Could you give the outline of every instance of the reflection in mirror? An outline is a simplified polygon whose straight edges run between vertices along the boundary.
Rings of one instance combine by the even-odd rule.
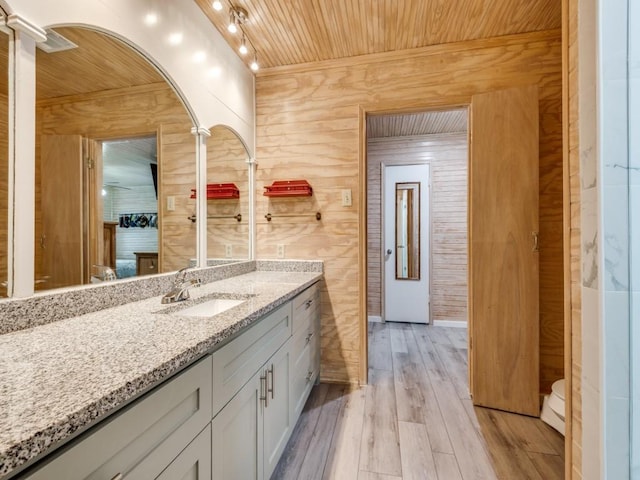
[[[102,145],[103,177],[102,181],[103,217],[104,222],[103,237],[103,248],[104,256],[100,266],[93,266],[92,276],[100,280],[104,280],[115,272],[117,278],[125,278],[133,276],[158,273],[158,212],[157,189],[157,139],[155,135],[149,137],[104,141]]]
[[[420,280],[420,182],[413,183],[396,183],[396,272],[396,280]]]
[[[0,30],[0,297],[7,297],[8,239],[8,132],[8,56],[9,40],[7,34]]]
[[[230,259],[237,260],[247,260],[249,255],[249,189],[248,168],[247,161],[249,157],[244,145],[236,134],[228,128],[223,126],[217,126],[211,129],[211,136],[207,141],[207,183],[211,185],[228,184],[234,184],[238,190],[237,197],[222,190],[228,187],[221,187],[221,192],[218,196],[212,192],[208,197],[223,197],[207,199],[207,209],[208,215],[207,226],[207,250],[208,264],[224,263]]]
[[[56,27],[54,32],[48,29],[48,41],[36,51],[36,229],[35,274],[36,289],[47,289],[111,280],[128,276],[171,271],[187,266],[196,253],[196,225],[185,220],[190,214],[189,193],[196,180],[195,140],[191,134],[192,121],[177,95],[153,66],[130,47],[108,35],[81,27]],[[55,44],[53,50],[46,46]]]

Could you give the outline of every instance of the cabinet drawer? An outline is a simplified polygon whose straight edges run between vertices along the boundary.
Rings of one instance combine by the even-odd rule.
[[[320,304],[320,297],[318,283],[316,283],[296,296],[293,300],[293,332],[295,332],[303,325],[305,320],[312,317],[319,312]]]
[[[299,417],[301,413],[314,382],[315,374],[311,360],[309,344],[307,345],[300,356],[299,361],[292,369],[291,380],[291,395],[290,402],[292,410],[291,414],[293,423]]]
[[[288,302],[258,322],[240,336],[213,353],[213,415],[215,416],[272,355],[280,348],[291,335],[291,302]]]
[[[156,478],[198,433],[206,427],[211,417],[211,357],[208,356],[159,388],[142,397],[125,409],[79,438],[79,442],[45,464],[27,478],[31,480],[73,479],[90,479],[99,480],[117,478],[119,473],[123,479]]]
[[[310,348],[311,344],[315,339],[315,335],[316,335],[311,326],[312,324],[311,319],[306,319],[294,334],[292,339],[291,348],[291,352],[292,364],[295,369],[302,360],[302,358],[306,356],[307,362],[310,361]]]
[[[187,480],[187,479],[200,480],[211,479],[211,458],[212,454],[211,441],[211,427],[209,424],[171,463],[155,480],[174,480],[178,479]]]

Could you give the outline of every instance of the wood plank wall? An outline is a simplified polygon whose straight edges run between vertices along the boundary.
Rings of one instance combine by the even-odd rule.
[[[249,193],[248,166],[247,162],[248,154],[243,144],[233,131],[223,126],[217,126],[211,129],[211,136],[207,141],[207,183],[234,183],[240,191],[240,199],[208,200],[207,205],[208,215],[229,217],[242,214],[242,221],[238,223],[235,219],[227,218],[216,219],[211,217],[207,222],[207,259],[226,259],[226,245],[231,245],[231,258],[238,259],[247,259],[249,252]]]
[[[8,99],[6,94],[0,93],[0,297],[6,297],[6,287],[2,284],[7,280],[8,241],[8,142]],[[4,70],[0,65],[0,71]],[[4,71],[7,71],[5,66]]]
[[[385,54],[378,54],[260,71],[256,80],[257,136],[257,217],[257,258],[275,258],[277,244],[284,244],[288,258],[317,258],[325,260],[325,282],[322,293],[322,381],[360,382],[360,321],[367,313],[360,311],[360,295],[366,295],[366,287],[359,277],[358,262],[359,241],[358,237],[359,217],[366,207],[359,204],[360,109],[371,112],[412,111],[431,108],[469,104],[472,94],[524,84],[538,84],[540,89],[540,216],[541,374],[541,389],[547,391],[552,381],[563,376],[562,140],[561,116],[561,31],[548,31],[441,45]],[[307,178],[314,187],[314,196],[306,199],[270,200],[261,196],[263,186],[274,180]],[[269,210],[306,213],[322,210],[323,219],[320,223],[310,218],[276,219],[269,224],[259,219]],[[353,207],[341,207],[340,190],[352,189]]]
[[[368,315],[380,316],[382,311],[381,292],[382,244],[381,165],[416,164],[429,164],[431,173],[430,214],[431,232],[430,277],[431,320],[439,320],[467,322],[467,186],[468,140],[465,133],[404,137],[376,138],[367,140],[367,160],[368,282],[367,293]]]
[[[196,254],[196,226],[186,218],[195,212],[195,201],[189,199],[190,189],[195,187],[196,160],[194,136],[190,133],[192,122],[183,105],[170,87],[165,83],[141,86],[59,98],[38,102],[36,114],[37,137],[48,134],[79,134],[96,140],[125,138],[159,133],[159,214],[161,218],[159,233],[162,240],[160,264],[161,271],[171,271],[187,265]],[[36,246],[41,232],[41,223],[38,215],[40,198],[39,177],[39,145],[36,141]],[[173,212],[166,211],[166,198],[169,194],[175,196],[176,208]],[[36,249],[36,278],[41,275],[40,249]]]

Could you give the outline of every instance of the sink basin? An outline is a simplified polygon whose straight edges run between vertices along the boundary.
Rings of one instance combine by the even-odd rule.
[[[247,299],[237,299],[215,298],[184,309],[176,311],[175,314],[182,316],[199,317],[210,317],[218,314],[244,303]]]

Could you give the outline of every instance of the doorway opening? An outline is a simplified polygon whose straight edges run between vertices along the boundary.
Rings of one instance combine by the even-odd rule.
[[[477,163],[470,162],[470,141],[465,129],[461,136],[465,152],[462,163],[466,169],[462,175],[464,186],[456,191],[465,201],[466,208],[461,222],[470,232],[473,225],[478,233],[487,235],[473,235],[476,240],[484,240],[486,245],[495,246],[494,253],[483,251],[478,244],[470,251],[483,252],[474,259],[466,258],[463,265],[474,265],[474,272],[485,273],[478,279],[499,278],[499,282],[472,281],[471,275],[465,270],[464,276],[469,282],[463,295],[465,310],[462,325],[471,327],[472,317],[466,313],[475,306],[480,311],[490,313],[477,322],[473,319],[476,329],[488,319],[490,327],[483,335],[471,338],[474,347],[467,350],[466,338],[450,335],[456,355],[464,353],[465,361],[462,369],[454,367],[454,377],[468,389],[470,380],[474,378],[473,374],[467,376],[467,372],[475,372],[475,378],[481,378],[483,372],[495,369],[491,359],[496,358],[500,365],[514,365],[519,362],[533,367],[528,370],[522,368],[517,372],[502,368],[500,375],[492,374],[500,379],[489,386],[494,388],[485,395],[489,399],[484,403],[479,402],[480,395],[476,390],[477,385],[471,384],[474,395],[473,399],[466,394],[459,397],[471,418],[473,414],[476,405],[529,415],[527,422],[531,420],[534,432],[540,428],[544,435],[557,440],[554,432],[536,418],[539,414],[538,404],[542,383],[538,370],[541,364],[537,355],[539,329],[538,302],[537,298],[539,283],[537,275],[539,194],[538,109],[537,92],[529,86],[474,96],[474,161],[482,158],[483,162]],[[368,181],[365,189],[367,205],[367,224],[366,261],[363,277],[367,279],[366,310],[370,320],[384,321],[384,296],[380,294],[380,307],[376,316],[375,305],[376,301],[371,288],[377,274],[383,278],[382,260],[371,261],[371,251],[385,252],[382,240],[376,245],[376,218],[371,214],[382,201],[380,192]],[[390,331],[389,338],[373,335],[364,341],[372,342],[371,370],[372,382],[376,383],[375,365],[383,366],[380,359],[393,363],[391,370],[395,369],[396,354],[399,361],[409,353],[402,351],[402,340],[407,338],[406,332],[397,333],[394,327],[379,328],[374,324],[368,324],[374,327],[370,330]],[[363,163],[368,178],[375,174],[376,164],[372,161],[377,153],[372,133],[372,121],[383,119],[393,126],[402,125],[404,119],[420,114],[370,115],[365,114],[367,128],[363,148],[366,153]],[[491,295],[505,294],[506,301],[492,299],[493,304],[501,308],[497,315],[491,313],[490,306],[479,302],[474,306],[474,287],[492,288]],[[387,155],[398,164],[409,164],[407,148],[397,143],[387,147]],[[564,460],[561,446],[565,440],[559,440],[549,453],[554,472],[561,472]],[[510,265],[515,272],[522,268],[522,275],[515,277],[511,276],[504,269],[496,271],[498,275],[490,275],[492,260],[500,253],[504,258],[502,265]],[[477,228],[481,224],[478,205],[492,206],[491,211],[495,218],[485,215],[484,230]],[[431,283],[432,317],[435,317],[434,270],[437,260],[431,258]],[[492,406],[501,388],[509,395],[508,405]],[[510,242],[504,244],[495,243],[496,230],[504,229]],[[378,354],[378,346],[390,341],[392,356],[385,356]],[[523,292],[531,300],[524,309],[518,309],[522,304],[514,293]],[[465,253],[470,252],[469,234],[465,231],[460,250]],[[470,223],[467,212],[475,204],[476,221]],[[432,224],[432,255],[437,252],[434,240],[436,229]],[[388,142],[404,140],[412,135],[405,134],[399,138],[382,140]],[[421,161],[431,164],[434,158],[424,154]],[[527,276],[529,265],[535,263],[532,278]],[[476,128],[480,112],[484,131]],[[490,166],[482,175],[478,175],[478,168]],[[520,342],[513,341],[509,336],[516,332]],[[443,357],[450,353],[448,347],[442,347]],[[486,431],[482,423],[478,431],[482,436]],[[519,122],[516,128],[504,119]],[[436,203],[432,200],[432,219],[437,218],[433,213]],[[523,417],[514,415],[514,422],[519,423]],[[470,178],[474,178],[475,189],[469,185]],[[487,300],[488,296],[481,293],[477,298]],[[506,362],[506,356],[515,359],[514,363]],[[465,121],[469,110],[465,107],[463,109]],[[470,169],[475,166],[474,176],[470,177]],[[433,183],[438,181],[434,171],[432,177]],[[488,385],[487,377],[482,377],[483,384]],[[505,203],[505,199],[513,199],[512,204]],[[477,341],[483,347],[481,356]],[[475,134],[480,131],[484,132],[480,138]],[[495,144],[496,137],[503,143]],[[478,184],[478,179],[483,179],[484,184]],[[477,198],[472,193],[485,195]],[[486,262],[476,262],[483,257]],[[520,214],[526,212],[529,216],[524,217]],[[517,220],[523,225],[512,224]],[[427,331],[436,330],[426,326]],[[502,113],[510,108],[508,114]],[[378,226],[380,233],[384,229]],[[473,359],[469,352],[474,352]],[[394,345],[398,350],[394,353]]]
[[[97,267],[92,274],[100,280],[106,267],[113,271],[118,279],[141,275],[159,273],[158,262],[159,237],[158,222],[158,172],[157,141],[156,134],[151,136],[101,141],[103,170],[101,191],[104,231],[104,253],[102,265]]]
[[[455,109],[367,116],[367,319],[374,322],[398,319],[436,325],[467,327],[467,167],[468,161],[467,106]],[[428,180],[421,185],[423,193],[430,193],[421,203],[424,218],[428,223],[423,230],[424,243],[419,251],[422,267],[419,278],[396,281],[398,250],[407,250],[394,237],[398,231],[391,205],[394,201],[390,191],[385,197],[385,173],[397,167],[410,165],[427,167]],[[403,316],[395,313],[396,304],[405,306],[412,312]],[[385,215],[385,204],[391,210]]]

